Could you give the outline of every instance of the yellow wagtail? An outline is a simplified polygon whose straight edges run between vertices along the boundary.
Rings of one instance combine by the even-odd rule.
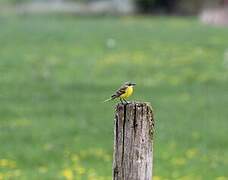
[[[123,84],[110,98],[104,101],[105,102],[118,98],[119,98],[121,102],[122,104],[124,100],[125,103],[129,103],[126,101],[126,97],[127,98],[132,95],[133,91],[133,88],[136,84],[135,83],[127,82]]]

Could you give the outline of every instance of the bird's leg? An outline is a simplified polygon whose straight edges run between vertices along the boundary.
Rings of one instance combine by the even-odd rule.
[[[130,103],[125,99],[123,97],[123,99],[126,104]]]
[[[122,99],[121,97],[120,99],[121,103],[124,104],[123,100]]]

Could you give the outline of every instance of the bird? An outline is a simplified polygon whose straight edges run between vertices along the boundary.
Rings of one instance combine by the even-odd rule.
[[[133,92],[133,87],[137,84],[135,83],[129,82],[125,82],[110,98],[104,101],[105,102],[109,102],[107,101],[113,100],[117,98],[119,98],[122,104],[123,104],[125,103],[123,102],[128,103],[126,99],[131,96]]]

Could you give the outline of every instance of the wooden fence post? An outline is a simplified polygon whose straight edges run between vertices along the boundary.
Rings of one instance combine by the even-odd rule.
[[[125,105],[119,103],[116,108],[115,120],[114,131],[114,142],[113,165],[113,180],[152,180],[153,147],[154,122],[153,113],[151,107],[146,103],[133,102]]]

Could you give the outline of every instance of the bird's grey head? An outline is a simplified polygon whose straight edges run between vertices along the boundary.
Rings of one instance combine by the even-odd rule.
[[[127,82],[126,81],[125,85],[130,86],[135,86],[136,84],[137,83]]]

